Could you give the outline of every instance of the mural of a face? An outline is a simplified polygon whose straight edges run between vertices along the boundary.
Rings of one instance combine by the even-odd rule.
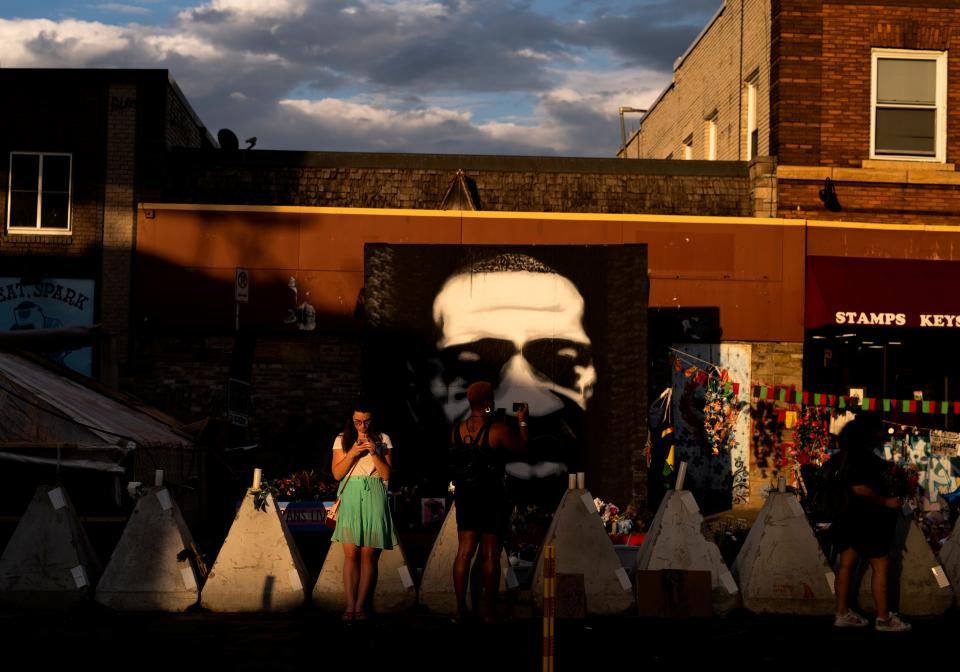
[[[494,384],[497,404],[509,408],[512,402],[527,401],[532,418],[542,418],[540,428],[549,434],[574,434],[562,417],[571,405],[584,412],[597,380],[591,349],[591,342],[583,328],[584,300],[574,284],[562,275],[545,270],[511,270],[455,274],[447,280],[434,300],[433,317],[440,332],[437,347],[443,367],[442,374],[432,381],[432,393],[450,421],[461,419],[470,413],[465,391],[473,381],[486,380]],[[548,459],[532,463],[508,463],[508,473],[519,478],[545,477],[566,471],[567,466],[562,460]]]
[[[567,487],[566,471],[588,472],[591,490],[617,501],[631,498],[636,475],[629,466],[639,441],[646,435],[647,315],[648,280],[645,247],[636,245],[472,244],[368,243],[365,247],[363,309],[365,325],[362,364],[363,387],[384,409],[383,421],[396,445],[408,447],[397,453],[397,482],[424,483],[424,490],[445,488],[449,482],[448,455],[452,423],[468,414],[466,391],[470,383],[482,380],[492,383],[496,405],[507,412],[511,424],[513,402],[526,401],[530,406],[527,450],[507,465],[509,491],[517,502],[531,503],[551,511]]]

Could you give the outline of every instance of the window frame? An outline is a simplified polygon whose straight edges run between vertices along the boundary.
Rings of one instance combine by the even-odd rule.
[[[755,73],[745,80],[746,88],[746,100],[747,104],[746,117],[746,134],[745,138],[746,150],[746,159],[749,161],[754,159],[759,152],[758,95],[758,90],[759,74]],[[756,138],[756,151],[754,148],[754,138]]]
[[[880,160],[946,163],[947,87],[947,51],[915,50],[883,48],[873,48],[871,54],[870,158]],[[877,109],[917,109],[926,110],[933,109],[935,113],[934,136],[934,155],[928,155],[877,153],[876,143]],[[878,107],[877,99],[878,79],[878,62],[882,59],[915,60],[934,61],[936,65],[936,83],[935,102],[933,106],[897,104],[882,104]]]
[[[704,121],[705,127],[705,140],[704,159],[713,161],[717,160],[718,152],[718,129],[717,125],[718,113],[715,111],[706,117]]]
[[[27,235],[62,236],[72,235],[72,191],[73,153],[66,152],[10,151],[8,159],[8,184],[6,210],[6,230],[8,234]],[[38,173],[36,227],[16,227],[11,225],[13,170],[13,160],[15,156],[39,156]],[[43,163],[46,156],[65,156],[69,158],[68,171],[67,196],[67,226],[63,228],[42,227],[42,215],[43,183]]]
[[[693,153],[693,134],[689,134],[682,143],[682,160],[691,160],[694,158]]]

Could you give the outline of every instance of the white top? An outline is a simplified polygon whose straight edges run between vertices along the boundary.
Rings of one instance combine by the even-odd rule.
[[[370,476],[377,475],[375,463],[370,455],[365,455],[358,460],[353,470],[351,476]],[[380,433],[381,441],[375,445],[375,450],[382,459],[388,451],[392,450],[392,442],[387,434]],[[341,434],[337,436],[333,445],[333,451],[344,451],[342,443],[343,437]]]

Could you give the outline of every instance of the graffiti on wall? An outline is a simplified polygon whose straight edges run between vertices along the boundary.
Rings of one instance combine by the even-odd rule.
[[[707,512],[728,509],[732,504],[741,505],[749,502],[749,456],[751,436],[747,397],[751,383],[750,370],[751,348],[749,344],[676,345],[675,349],[703,362],[712,363],[727,372],[729,380],[739,383],[740,394],[739,409],[732,431],[731,450],[713,456],[704,429],[704,405],[705,387],[694,378],[687,378],[681,370],[674,373],[673,394],[677,441],[677,461],[687,461],[688,467],[685,488],[693,491],[702,509]]]

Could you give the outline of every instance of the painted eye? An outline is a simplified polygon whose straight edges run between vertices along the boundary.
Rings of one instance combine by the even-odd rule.
[[[570,347],[565,347],[558,350],[557,353],[558,356],[572,359],[576,359],[579,354],[574,348]]]
[[[465,350],[458,353],[457,360],[463,362],[475,362],[480,361],[480,355],[474,352]]]

